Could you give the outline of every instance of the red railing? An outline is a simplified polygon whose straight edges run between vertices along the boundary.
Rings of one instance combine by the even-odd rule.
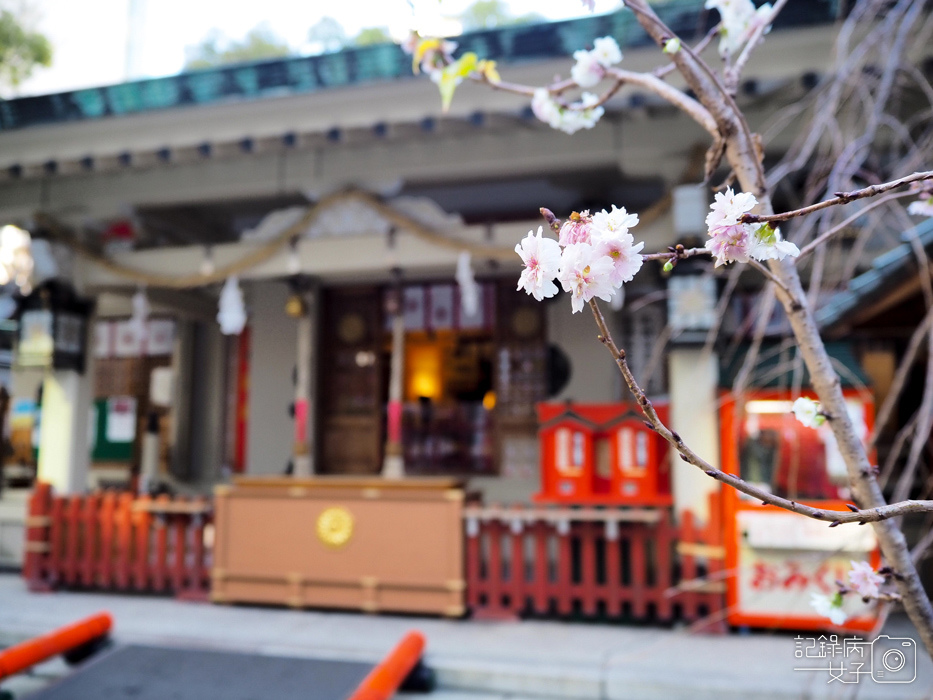
[[[714,522],[700,531],[688,513],[680,527],[673,523],[670,509],[530,509],[514,506],[508,508],[472,506],[465,510],[467,602],[475,616],[500,618],[524,615],[547,615],[596,617],[667,622],[677,619],[700,622],[699,627],[722,628],[724,615],[724,586],[721,580],[722,549],[712,535]]]
[[[694,628],[724,629],[725,589],[718,501],[711,501],[709,521],[700,529],[689,512],[676,525],[668,508],[621,509],[571,508],[555,509],[469,506],[465,509],[466,601],[474,616],[503,618],[524,615],[548,615],[669,622],[678,619],[695,623]],[[74,497],[54,497],[48,484],[38,484],[30,501],[24,574],[31,591],[63,587],[172,593],[178,596],[207,600],[210,582],[211,538],[204,535],[212,526],[210,502],[202,498],[136,497],[128,493],[106,492]]]
[[[154,498],[110,491],[70,497],[55,497],[47,484],[37,484],[31,499],[27,523],[26,559],[23,574],[31,590],[48,590],[58,587],[164,592],[181,597],[206,599],[210,582],[210,554],[204,534],[211,528],[212,507],[204,498],[173,498],[165,495]]]

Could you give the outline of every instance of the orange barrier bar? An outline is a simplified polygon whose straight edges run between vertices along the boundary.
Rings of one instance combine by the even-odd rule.
[[[10,647],[0,652],[0,679],[25,670],[34,665],[49,658],[73,649],[105,635],[111,630],[113,623],[112,616],[108,613],[99,613],[76,623],[62,627],[50,633]]]
[[[366,677],[355,691],[349,696],[348,700],[388,700],[392,697],[419,660],[425,646],[425,638],[420,632],[412,631],[407,633],[399,643],[392,650]]]

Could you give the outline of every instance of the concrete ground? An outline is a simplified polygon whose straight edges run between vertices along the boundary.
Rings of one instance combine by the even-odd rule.
[[[0,647],[106,609],[115,617],[114,641],[185,648],[230,650],[291,657],[376,661],[408,630],[417,628],[427,636],[426,663],[437,671],[438,688],[429,700],[486,700],[510,698],[572,698],[608,700],[687,698],[691,700],[743,698],[896,698],[900,700],[933,697],[933,665],[918,644],[917,679],[909,684],[881,684],[864,675],[856,685],[831,682],[827,671],[794,671],[803,663],[794,657],[795,645],[793,633],[735,633],[719,636],[696,635],[680,629],[543,621],[497,622],[296,610],[184,602],[162,597],[66,592],[30,594],[17,574],[0,574]],[[0,683],[19,697],[67,671],[59,660],[42,666],[33,676],[23,676]],[[912,628],[904,617],[893,617],[884,632],[893,637],[911,636]]]

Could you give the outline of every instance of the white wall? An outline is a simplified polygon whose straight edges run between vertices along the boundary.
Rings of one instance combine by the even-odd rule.
[[[280,282],[258,282],[246,288],[247,306],[251,331],[251,358],[249,378],[249,408],[247,434],[247,474],[282,474],[292,454],[294,429],[288,410],[294,398],[292,374],[296,359],[297,322],[285,314],[284,307],[289,294],[287,285]]]
[[[578,313],[571,313],[570,295],[561,292],[556,300],[547,304],[547,325],[548,341],[560,347],[569,357],[571,365],[571,377],[564,389],[557,395],[547,400],[556,402],[570,400],[581,403],[601,403],[618,401],[621,396],[621,377],[609,353],[597,339],[598,328],[588,306]],[[602,308],[613,337],[618,341],[618,326],[607,304],[601,302]]]

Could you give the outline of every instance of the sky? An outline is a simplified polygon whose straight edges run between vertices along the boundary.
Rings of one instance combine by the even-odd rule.
[[[350,37],[366,27],[387,26],[394,36],[403,37],[410,28],[417,28],[424,34],[439,34],[452,28],[447,18],[457,16],[472,0],[346,0],[334,3],[317,0],[71,0],[8,0],[0,5],[25,5],[29,22],[51,40],[55,52],[52,67],[38,70],[14,92],[6,91],[5,97],[43,94],[121,82],[130,77],[154,77],[179,73],[185,61],[185,48],[198,44],[214,28],[232,38],[240,38],[255,26],[265,23],[292,46],[300,49],[306,42],[307,30],[323,16],[331,16],[343,26]],[[506,0],[513,15],[536,12],[554,20],[580,16],[586,12],[579,0]],[[142,40],[135,44],[135,70],[127,73],[127,43],[130,2],[138,3]],[[618,0],[596,0],[596,12],[607,12],[619,5]]]

